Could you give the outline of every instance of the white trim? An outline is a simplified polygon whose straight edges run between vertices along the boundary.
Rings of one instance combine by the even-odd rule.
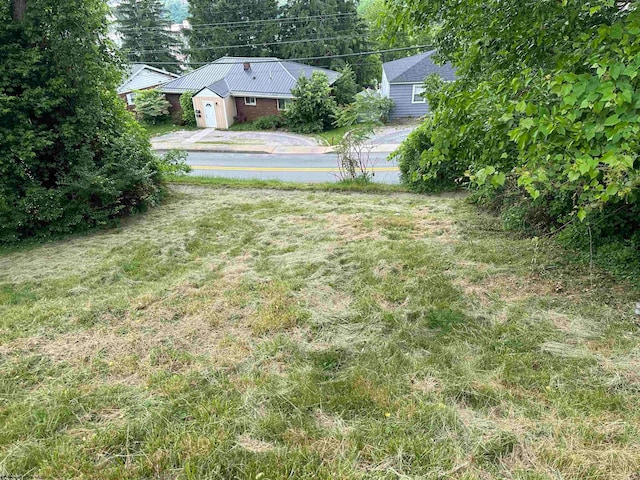
[[[129,106],[134,106],[135,104],[135,94],[134,92],[130,92],[125,95],[127,104]]]
[[[416,92],[416,88],[418,88],[422,90],[422,91],[418,93],[423,93],[425,89],[423,85],[421,84],[413,84],[412,95],[412,104],[424,104],[427,102],[426,98],[422,97],[422,101],[415,101]]]
[[[257,104],[257,98],[254,96],[245,96],[244,99],[244,104],[247,106],[256,106]],[[253,102],[248,101],[249,99],[253,99]]]

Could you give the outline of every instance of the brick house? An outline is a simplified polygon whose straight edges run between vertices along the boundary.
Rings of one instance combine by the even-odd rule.
[[[320,71],[326,74],[331,85],[339,77],[339,73],[318,67],[314,67],[271,57],[223,57],[215,61],[164,85],[160,88],[172,106],[172,114],[180,109],[180,96],[187,91],[194,91],[193,102],[198,126],[212,128],[227,129],[235,122],[252,121],[260,117],[281,114],[293,98],[291,91],[300,76],[310,77],[314,71]]]
[[[127,105],[128,110],[135,110],[135,91],[152,89],[176,79],[179,75],[144,64],[135,63],[130,65],[126,71],[123,81],[117,90],[118,95]]]

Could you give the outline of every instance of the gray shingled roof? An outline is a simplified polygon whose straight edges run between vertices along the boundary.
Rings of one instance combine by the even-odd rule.
[[[340,73],[318,67],[309,66],[294,62],[286,61],[271,57],[223,57],[215,61],[164,85],[160,90],[165,93],[183,93],[190,90],[196,92],[206,87],[223,97],[228,95],[243,96],[264,96],[284,98],[292,98],[291,90],[295,85],[299,77],[303,75],[310,77],[313,71],[321,71],[328,75],[330,85],[339,77]],[[251,68],[245,71],[243,63],[250,63]]]
[[[383,68],[389,83],[415,83],[422,82],[429,75],[434,73],[438,74],[446,81],[452,81],[456,79],[455,70],[451,64],[437,65],[431,57],[437,52],[433,50],[424,53],[384,63]]]

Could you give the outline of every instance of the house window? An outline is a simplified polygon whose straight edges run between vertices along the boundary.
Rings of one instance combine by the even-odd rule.
[[[421,103],[426,103],[426,99],[425,98],[421,96],[424,91],[424,87],[421,85],[413,85],[412,99],[412,103],[416,104]]]
[[[254,97],[245,97],[244,99],[245,105],[254,106],[256,105],[256,98]]]
[[[288,107],[288,105],[290,101],[289,99],[277,99],[277,109],[280,111],[286,111]]]
[[[127,93],[126,96],[127,105],[131,106],[135,104],[135,93]]]

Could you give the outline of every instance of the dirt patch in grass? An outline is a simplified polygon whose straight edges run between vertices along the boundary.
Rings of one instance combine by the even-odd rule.
[[[561,295],[563,290],[559,284],[532,275],[518,276],[507,274],[499,274],[495,275],[488,275],[479,280],[471,282],[466,276],[459,276],[454,279],[454,284],[462,289],[466,296],[479,298],[483,304],[487,304],[491,301],[496,300],[507,303],[515,303],[525,301],[533,297],[545,297]]]

